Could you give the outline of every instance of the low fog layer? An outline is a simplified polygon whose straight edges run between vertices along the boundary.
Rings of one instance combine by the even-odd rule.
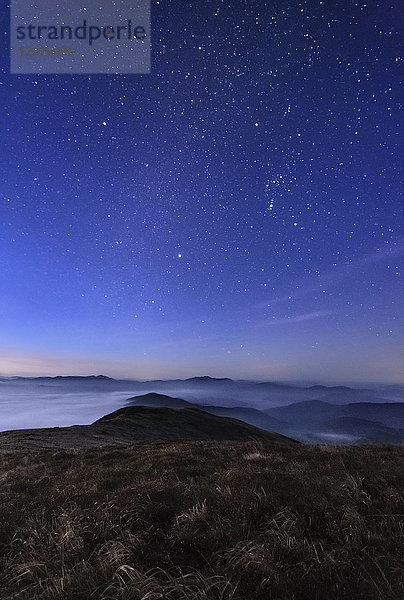
[[[397,411],[383,410],[383,403],[400,402],[404,401],[404,386],[387,386],[357,389],[344,386],[315,386],[303,387],[270,383],[258,383],[225,379],[196,378],[185,380],[143,382],[115,380],[101,377],[84,378],[39,378],[35,379],[13,378],[0,378],[0,431],[18,429],[68,426],[78,424],[89,424],[103,416],[125,405],[130,398],[151,392],[164,394],[204,406],[208,412],[240,419],[267,430],[277,431],[305,441],[332,443],[347,443],[372,439],[376,441],[399,442],[403,425],[397,418]],[[297,406],[282,409],[292,404]],[[220,412],[215,407],[224,408]]]

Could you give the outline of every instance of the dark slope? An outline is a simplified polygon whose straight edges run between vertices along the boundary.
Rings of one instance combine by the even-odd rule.
[[[378,422],[388,427],[399,428],[404,427],[404,403],[380,403],[366,402],[352,403],[345,405],[333,405],[323,401],[316,400],[295,403],[285,406],[266,410],[265,413],[276,418],[286,421],[290,424],[296,426],[301,426],[306,425],[313,427],[325,419],[350,417],[368,420]]]
[[[257,409],[241,407],[226,407],[206,405],[202,405],[197,407],[206,412],[219,416],[237,419],[254,426],[269,431],[280,431],[285,428],[288,424]]]
[[[275,431],[279,430],[287,424],[256,409],[241,407],[224,407],[220,406],[192,404],[180,398],[174,398],[165,394],[153,393],[132,397],[127,401],[127,405],[134,406],[165,407],[174,409],[185,408],[195,408],[214,415],[236,419],[268,431]]]
[[[251,438],[266,440],[292,442],[282,436],[252,426],[240,420],[210,414],[196,408],[175,409],[167,408],[138,407],[134,406],[120,409],[96,421],[91,427],[110,425],[116,429],[124,427],[131,431],[135,430],[137,435],[144,435],[146,439],[162,439],[169,440],[173,439],[212,440],[243,440]]]
[[[213,415],[236,419],[268,431],[274,432],[304,441],[333,443],[334,439],[331,434],[337,435],[335,439],[349,443],[402,443],[404,439],[404,404],[394,403],[354,403],[346,405],[335,405],[319,400],[312,400],[300,402],[264,411],[241,406],[229,407],[193,404],[179,398],[173,398],[163,394],[152,393],[132,398],[127,402],[134,405],[175,408],[196,408]]]
[[[333,442],[331,435],[340,436],[340,440],[349,443],[376,443],[397,444],[404,443],[404,403],[383,403],[363,402],[344,405],[334,405],[318,400],[313,400],[267,410],[266,414],[286,422],[287,426],[272,429],[279,432],[304,441],[319,442]],[[335,441],[339,441],[336,436]]]
[[[380,403],[375,403],[361,402],[359,403],[354,403],[341,407],[340,414],[347,417],[355,417],[379,422],[389,427],[398,428],[404,428],[404,402]]]
[[[324,419],[338,416],[338,411],[339,407],[320,400],[309,400],[265,410],[264,412],[269,415],[280,420],[285,421],[290,425],[302,427],[307,426],[312,426],[319,421]]]
[[[0,433],[0,451],[26,451],[50,448],[63,449],[98,447],[125,445],[140,441],[186,441],[213,440],[245,441],[251,439],[284,444],[295,444],[298,443],[281,435],[261,430],[238,420],[215,416],[193,408],[177,409],[133,406],[120,409],[99,419],[91,425],[83,425],[69,427],[8,431]]]

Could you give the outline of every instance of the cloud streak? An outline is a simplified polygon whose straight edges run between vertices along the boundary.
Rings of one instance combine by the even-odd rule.
[[[370,267],[376,264],[399,258],[404,255],[404,239],[400,238],[396,245],[383,250],[378,250],[374,252],[365,254],[355,260],[333,269],[305,280],[297,280],[291,287],[290,291],[282,295],[257,304],[255,308],[267,308],[281,303],[290,301],[290,299],[299,299],[321,291],[323,289],[333,287],[362,272],[364,268]]]
[[[275,318],[273,320],[264,322],[264,325],[269,326],[278,326],[288,324],[294,324],[313,320],[326,317],[336,313],[336,311],[326,310],[310,312],[287,317]]]

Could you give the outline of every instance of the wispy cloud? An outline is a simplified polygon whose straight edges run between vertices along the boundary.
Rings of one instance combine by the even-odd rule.
[[[269,321],[265,321],[260,325],[272,326],[276,326],[288,324],[292,324],[309,321],[316,319],[321,318],[335,314],[336,311],[326,310],[311,312],[286,317],[275,318]]]
[[[340,284],[349,278],[354,277],[361,273],[366,269],[380,263],[391,261],[403,256],[404,252],[404,239],[399,239],[396,244],[379,249],[373,252],[364,254],[356,259],[341,265],[325,272],[294,281],[290,286],[290,291],[274,298],[270,298],[266,301],[258,303],[255,308],[268,307],[290,301],[290,299],[299,299],[310,295],[324,289],[328,289]]]

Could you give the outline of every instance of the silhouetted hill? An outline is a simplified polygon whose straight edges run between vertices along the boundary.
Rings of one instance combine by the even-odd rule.
[[[252,408],[236,407],[225,407],[206,405],[202,405],[198,408],[211,414],[238,419],[255,426],[270,431],[275,431],[280,432],[288,424],[261,411]]]
[[[131,435],[135,433],[137,437],[144,434],[146,439],[158,439],[169,440],[173,439],[238,440],[253,438],[277,441],[288,441],[283,436],[259,429],[239,420],[210,414],[196,408],[187,408],[175,410],[170,408],[156,408],[139,406],[133,406],[120,409],[103,417],[94,423],[92,427],[102,424],[112,423],[113,427],[120,428],[124,422]]]
[[[241,441],[251,439],[287,444],[298,443],[281,435],[259,429],[241,421],[209,414],[194,408],[185,408],[176,410],[169,408],[156,408],[140,406],[129,406],[113,412],[96,421],[91,425],[79,425],[68,427],[6,431],[0,433],[0,451],[26,451],[35,449],[58,448],[81,448],[123,445],[139,441],[200,440],[222,440]]]
[[[131,405],[157,407],[165,407],[174,409],[183,408],[193,408],[194,404],[180,398],[176,398],[163,394],[152,392],[146,394],[135,396],[127,400],[127,404]]]
[[[327,417],[337,416],[339,407],[319,400],[310,400],[295,403],[288,405],[265,410],[264,412],[269,415],[278,419],[285,421],[290,425],[311,426]]]
[[[321,400],[338,405],[359,402],[380,402],[384,399],[380,397],[377,390],[357,389],[345,387],[344,386],[327,388],[326,386],[319,387],[313,395],[313,389],[309,389],[313,399]]]
[[[358,403],[353,403],[340,407],[339,414],[345,416],[356,417],[379,422],[389,427],[397,428],[404,427],[404,403],[399,402],[385,403],[373,403],[362,402]]]
[[[200,377],[195,377],[189,378],[185,380],[186,382],[199,383],[229,383],[229,382],[233,383],[233,380],[229,378],[215,378],[208,376],[198,376]]]
[[[103,375],[91,375],[89,376],[50,376],[40,377],[20,378],[17,379],[40,382],[41,381],[57,382],[59,381],[72,382],[100,382],[117,381],[110,377]]]
[[[387,426],[398,428],[404,425],[404,403],[378,403],[368,402],[352,403],[345,405],[335,405],[319,400],[312,400],[295,403],[285,406],[272,408],[264,411],[265,413],[295,425],[309,424],[313,426],[320,421],[327,417],[355,417],[367,420],[380,422]]]
[[[310,386],[307,388],[308,390],[338,392],[342,392],[351,391],[352,388],[350,388],[347,386],[336,386],[316,385],[312,385],[314,386]]]
[[[168,407],[174,409],[187,408],[196,408],[214,415],[236,419],[267,431],[274,432],[307,442],[356,443],[389,443],[394,444],[404,442],[404,403],[355,403],[344,405],[335,405],[319,400],[303,401],[262,411],[252,408],[240,406],[229,407],[191,403],[179,398],[175,398],[162,394],[150,393],[132,398],[128,402],[132,405],[162,407]],[[331,434],[336,434],[334,439]]]
[[[328,435],[332,433],[347,436],[346,442],[357,443],[404,443],[404,403],[375,403],[371,402],[355,403],[344,405],[335,405],[317,400],[311,400],[266,410],[265,413],[289,424],[280,428],[273,427],[273,430],[307,441],[321,441],[322,434],[327,434],[323,441],[329,441]]]
[[[226,407],[191,403],[179,398],[174,398],[165,394],[153,393],[141,395],[128,399],[127,404],[129,405],[157,407],[165,407],[175,409],[186,408],[195,408],[214,415],[237,419],[265,430],[270,431],[277,430],[288,424],[282,422],[275,418],[268,415],[263,412],[252,408],[236,407]]]

